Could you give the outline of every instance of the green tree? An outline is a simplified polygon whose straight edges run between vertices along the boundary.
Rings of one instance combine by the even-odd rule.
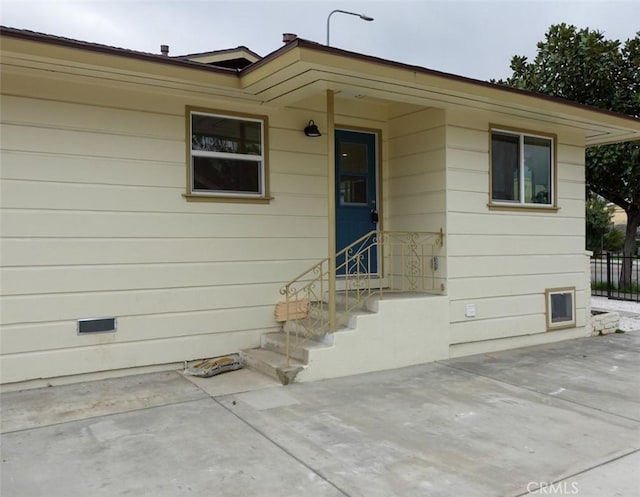
[[[604,238],[610,228],[612,216],[615,210],[606,199],[594,194],[590,194],[587,199],[586,206],[586,248],[599,256],[604,246]]]
[[[511,61],[512,76],[505,81],[501,80],[496,83],[559,97],[631,116],[640,119],[640,31],[623,45],[617,40],[607,40],[600,31],[577,28],[563,23],[551,26],[545,35],[545,40],[537,43],[537,55],[531,63],[525,56],[514,56]],[[640,221],[640,141],[588,148],[586,154],[586,180],[588,189],[621,207],[627,215],[627,223],[623,253],[629,257],[634,251],[636,234]],[[631,262],[629,258],[623,265],[620,284],[627,287],[631,281]]]
[[[613,252],[617,252],[621,250],[624,244],[625,236],[624,232],[620,228],[614,227],[608,231],[604,237],[603,241],[605,250]]]

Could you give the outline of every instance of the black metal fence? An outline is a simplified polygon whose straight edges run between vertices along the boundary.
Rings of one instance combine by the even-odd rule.
[[[591,258],[591,283],[592,295],[599,296],[603,296],[613,299],[632,301],[640,302],[640,261],[638,256],[626,257],[608,252],[598,257]],[[621,281],[622,272],[625,262],[630,269],[630,277],[625,281]]]

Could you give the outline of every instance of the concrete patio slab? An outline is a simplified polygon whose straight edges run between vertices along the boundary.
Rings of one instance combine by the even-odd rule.
[[[2,433],[96,417],[205,398],[206,394],[196,386],[184,381],[179,373],[171,371],[129,376],[88,382],[4,393],[0,397],[0,429]]]
[[[259,390],[269,388],[282,388],[282,383],[275,379],[248,368],[245,368],[206,378],[185,375],[184,378],[188,380],[208,394],[213,397],[223,395]]]
[[[640,331],[630,333],[584,338],[561,344],[549,344],[450,360],[447,364],[462,370],[567,400],[596,409],[640,421],[640,343]]]
[[[533,482],[531,489],[538,485],[538,489],[530,493],[534,495],[573,495],[581,497],[631,497],[640,495],[640,451],[634,453],[574,476],[567,480],[556,482]]]
[[[280,387],[260,386],[261,378],[237,377],[237,371],[195,383],[209,386],[209,392],[236,392],[213,397],[177,372],[136,376],[1,395],[4,433],[1,437],[1,495],[26,497],[111,496],[292,496],[409,497],[550,495],[639,496],[640,423],[634,407],[640,401],[637,387],[640,333],[630,334],[589,338],[345,378]],[[254,382],[255,390],[243,391]]]
[[[261,435],[252,430],[212,398],[193,401],[7,434],[3,435],[2,466],[2,494],[9,496],[32,497],[82,496],[101,497],[128,496],[143,497],[180,496],[310,496],[338,496],[343,495],[330,484]]]
[[[223,397],[219,400],[257,430],[276,442],[350,496],[463,496],[518,495],[526,493],[529,482],[564,480],[585,470],[632,453],[640,447],[637,422],[439,364],[294,386],[286,390],[298,403],[270,409],[257,409],[244,401],[243,395]]]

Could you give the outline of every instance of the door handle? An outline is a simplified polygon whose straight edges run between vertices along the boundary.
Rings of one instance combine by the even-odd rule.
[[[379,218],[378,213],[375,209],[372,209],[370,213],[372,223],[377,223],[379,222]]]

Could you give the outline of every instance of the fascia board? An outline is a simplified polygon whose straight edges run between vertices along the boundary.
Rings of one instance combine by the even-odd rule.
[[[277,83],[304,72],[305,68],[300,63],[300,49],[292,46],[292,49],[284,51],[276,57],[273,57],[268,60],[264,59],[246,69],[240,72],[240,87],[244,90],[255,94],[266,87],[270,87]]]
[[[164,63],[159,57],[151,57],[147,60],[114,53],[103,53],[72,47],[62,46],[35,41],[2,36],[2,62],[8,67],[14,65],[24,67],[32,67],[71,74],[85,74],[92,73],[97,76],[109,77],[117,80],[138,79],[142,78],[165,81],[169,84],[179,82],[183,84],[210,85],[230,89],[241,89],[237,72],[232,70],[226,71],[214,70],[210,67],[188,62]]]
[[[529,117],[582,130],[587,146],[624,141],[640,140],[640,120],[594,108],[522,91],[516,91],[486,83],[395,63],[389,63],[365,57],[351,57],[334,54],[327,50],[297,46],[263,64],[243,77],[243,87],[266,102],[276,100],[280,94],[290,94],[297,78],[300,86],[309,87],[315,80],[319,90],[347,85],[366,94],[391,101],[413,102],[421,105],[466,106],[481,110],[509,113],[521,117]]]

